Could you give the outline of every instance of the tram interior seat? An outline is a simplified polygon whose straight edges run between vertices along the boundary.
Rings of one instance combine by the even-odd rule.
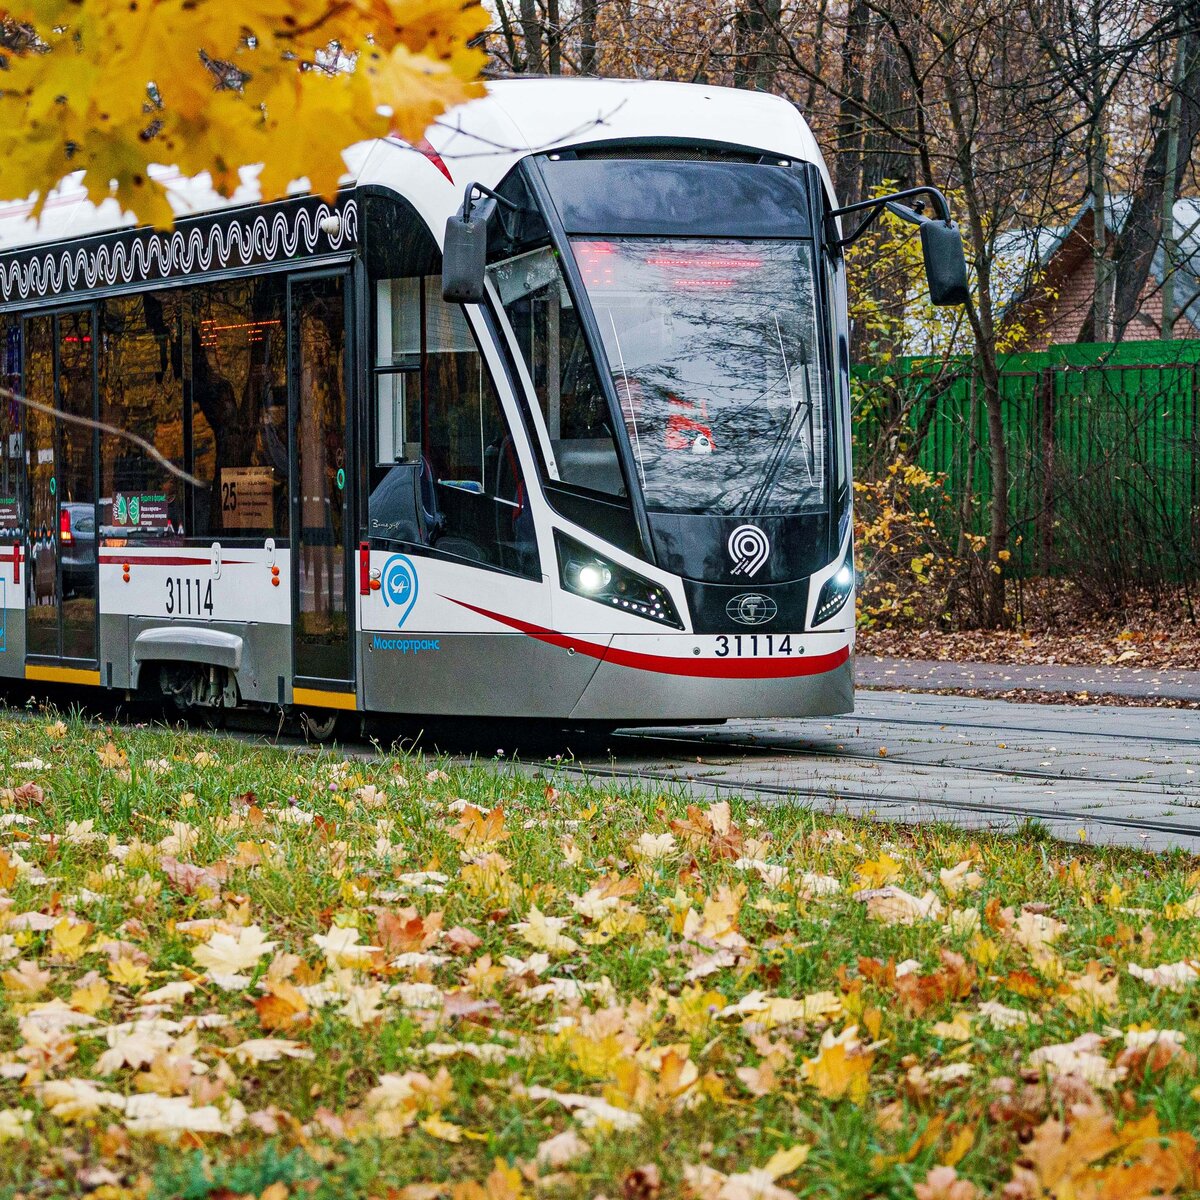
[[[610,438],[565,438],[552,440],[551,444],[562,482],[613,495],[625,496],[624,483]]]
[[[372,531],[390,540],[429,545],[444,524],[429,463],[423,457],[417,461],[395,463],[368,497]]]
[[[531,510],[527,502],[512,441],[508,438],[485,448],[484,482],[440,478],[427,456],[392,464],[370,495],[368,505],[371,535],[394,542],[428,546],[467,561],[494,564],[526,574],[535,573],[537,550]]]

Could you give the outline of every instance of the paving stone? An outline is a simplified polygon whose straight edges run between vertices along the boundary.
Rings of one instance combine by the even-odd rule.
[[[723,726],[622,732],[611,739],[614,758],[582,759],[579,766],[595,774],[677,783],[698,794],[725,795],[735,792],[901,822],[948,820],[969,828],[1015,828],[1035,818],[1064,840],[1117,844],[1161,850],[1175,846],[1200,853],[1200,711],[1015,703],[979,698],[862,691],[855,714],[828,720],[735,720]]]

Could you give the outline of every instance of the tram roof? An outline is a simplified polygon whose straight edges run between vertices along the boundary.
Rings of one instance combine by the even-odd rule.
[[[832,184],[814,136],[798,110],[784,99],[764,93],[675,82],[540,77],[489,81],[486,96],[451,110],[427,131],[426,148],[420,151],[394,137],[355,144],[344,152],[349,167],[341,185],[379,184],[399,190],[434,224],[456,205],[467,182],[474,180],[490,185],[498,183],[518,160],[530,153],[655,137],[729,145],[817,163],[832,197]],[[52,191],[39,222],[33,221],[31,200],[0,201],[0,253],[135,227],[136,221],[111,198],[96,206],[88,200],[80,173],[68,177]],[[228,200],[214,191],[207,174],[188,179],[170,167],[152,168],[152,176],[165,185],[176,217],[205,214],[258,202],[257,165],[240,170],[241,185]],[[307,192],[303,183],[295,184],[296,195]],[[433,165],[432,157],[440,159],[444,172]]]

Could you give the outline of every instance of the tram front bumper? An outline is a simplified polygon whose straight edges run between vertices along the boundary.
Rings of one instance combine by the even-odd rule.
[[[570,715],[571,719],[623,722],[711,720],[738,717],[818,717],[852,712],[855,704],[851,632],[840,633],[793,635],[794,656],[736,657],[728,642],[718,647],[729,652],[718,658],[711,636],[698,639],[685,634],[668,637],[616,636]]]

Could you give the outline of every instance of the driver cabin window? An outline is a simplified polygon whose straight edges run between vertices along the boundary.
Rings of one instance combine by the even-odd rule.
[[[551,454],[560,481],[614,497],[625,498],[626,490],[618,459],[609,410],[574,304],[553,249],[542,247],[491,266],[490,271],[533,384],[549,440]]]
[[[374,306],[373,409],[368,527],[371,539],[384,545],[402,545],[535,578],[540,576],[533,521],[513,439],[488,368],[462,308],[442,301],[439,255],[430,233],[400,201],[372,196],[367,207],[368,262]]]

